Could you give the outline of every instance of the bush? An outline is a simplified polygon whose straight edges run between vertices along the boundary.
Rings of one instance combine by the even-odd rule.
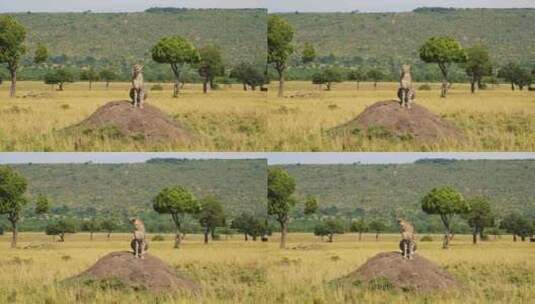
[[[156,84],[152,86],[150,90],[153,91],[162,91],[164,90],[163,86],[159,84]]]
[[[431,87],[429,84],[424,84],[420,86],[419,86],[418,90],[423,91],[431,91],[432,88]]]
[[[424,236],[419,240],[422,242],[432,242],[433,240],[433,238],[431,236],[427,235],[425,236]]]
[[[154,236],[153,236],[151,240],[154,241],[164,241],[165,239],[163,235],[156,235]]]

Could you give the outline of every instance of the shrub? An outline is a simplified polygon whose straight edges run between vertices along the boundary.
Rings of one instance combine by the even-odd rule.
[[[428,84],[424,84],[420,86],[419,86],[418,90],[423,91],[430,91],[432,89],[430,85]]]
[[[432,242],[433,240],[433,238],[431,236],[427,235],[425,236],[424,236],[419,240],[422,242]]]
[[[153,236],[151,240],[154,241],[164,241],[165,239],[163,235],[156,235],[154,236]]]
[[[164,90],[163,86],[159,84],[156,84],[152,86],[150,90],[153,91],[162,91]]]

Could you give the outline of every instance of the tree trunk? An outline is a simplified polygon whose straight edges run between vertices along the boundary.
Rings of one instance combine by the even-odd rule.
[[[331,243],[333,242],[333,234],[329,234],[328,238],[328,242]]]
[[[513,234],[513,241],[516,242],[517,241],[517,237],[516,234]]]
[[[206,94],[208,90],[208,86],[209,80],[210,79],[206,78],[205,79],[203,82],[203,93]]]
[[[17,221],[11,221],[12,227],[12,233],[11,248],[16,248],[17,244],[18,236],[18,232]]]
[[[475,88],[476,82],[475,78],[472,78],[471,83],[470,81],[471,85],[471,93],[474,94],[475,92]]]
[[[362,238],[362,232],[359,232],[358,235],[358,241],[360,242]]]
[[[246,232],[244,235],[244,240],[247,241],[248,241],[248,235]]]
[[[173,97],[176,98],[179,96],[180,86],[180,70],[179,70],[177,65],[175,64],[171,64],[171,67],[173,72],[175,76],[175,81],[174,86]]]
[[[288,225],[287,221],[282,221],[280,222],[281,230],[281,236],[280,245],[280,249],[286,249],[287,235],[287,231]]]
[[[515,87],[514,82],[511,82],[511,90],[514,91],[515,91]]]
[[[216,89],[215,88],[214,80],[213,78],[209,80],[210,88],[212,90]]]
[[[9,97],[14,98],[16,93],[16,86],[17,76],[16,69],[10,69],[10,73],[11,81]]]
[[[111,234],[111,232],[108,232],[107,237],[108,240],[110,240]]]
[[[252,240],[256,242],[257,241],[257,237],[258,236],[254,235],[252,236]]]
[[[93,241],[93,231],[91,231],[90,234],[90,241]]]
[[[60,239],[59,242],[64,242],[64,233],[60,233],[59,236]]]
[[[109,89],[109,86],[110,82],[108,81],[106,81],[106,89]]]
[[[278,97],[281,98],[284,96],[284,70],[282,69],[278,69],[279,79]]]
[[[360,82],[357,81],[357,92],[360,88]]]
[[[210,231],[208,227],[207,227],[204,232],[204,243],[207,244],[208,244],[208,240],[209,234]]]
[[[474,231],[472,235],[473,237],[473,243],[474,245],[477,244],[477,231]]]
[[[59,83],[59,91],[63,91],[63,86],[64,84],[63,83]]]
[[[247,85],[244,81],[243,86],[243,90],[246,91],[247,91]]]
[[[330,91],[331,89],[331,83],[327,83],[326,87],[328,88],[325,90]]]
[[[375,238],[377,242],[379,238],[379,232],[376,233],[376,238]]]
[[[377,86],[377,81],[374,81],[374,90],[376,90]]]
[[[439,64],[439,67],[442,73],[443,78],[442,83],[441,93],[441,97],[444,98],[447,96],[448,86],[448,73],[446,65],[442,64]]]
[[[177,81],[175,81],[174,86],[173,94],[173,98],[178,98],[179,94],[180,87],[180,83]]]
[[[523,234],[522,236],[519,237],[521,237],[521,241],[524,242],[526,238]]]
[[[92,81],[89,81],[89,90],[92,90]]]
[[[441,215],[441,219],[444,225],[445,229],[445,233],[443,241],[443,249],[447,249],[449,245],[450,236],[451,234],[450,229],[449,220],[446,215]]]

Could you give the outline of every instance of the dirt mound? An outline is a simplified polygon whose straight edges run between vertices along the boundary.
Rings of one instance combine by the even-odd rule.
[[[401,107],[398,101],[380,101],[368,107],[359,115],[354,119],[331,130],[337,132],[348,132],[352,134],[365,133],[369,137],[380,137],[385,138],[395,136],[402,138],[408,138],[423,142],[434,142],[441,139],[458,139],[462,137],[462,132],[450,123],[428,110],[424,107],[416,104],[412,104],[412,109],[409,110]]]
[[[107,255],[98,260],[94,265],[79,275],[67,280],[70,281],[79,281],[87,285],[94,282],[101,284],[109,283],[115,286],[123,284],[123,287],[127,287],[137,290],[146,290],[157,293],[160,292],[178,292],[180,291],[193,292],[200,290],[199,285],[179,273],[161,260],[153,256],[146,254],[144,259],[138,259],[134,257],[132,252],[114,252]]]
[[[112,101],[100,107],[90,116],[78,124],[67,128],[67,131],[79,131],[84,134],[103,135],[114,138],[128,137],[132,139],[149,141],[154,142],[173,142],[188,143],[192,137],[190,133],[186,131],[184,127],[169,117],[163,112],[157,108],[146,103],[143,109],[133,107],[129,101]]]
[[[393,289],[405,291],[427,292],[439,289],[446,291],[458,288],[460,285],[451,275],[432,262],[420,256],[415,254],[412,260],[404,259],[399,252],[387,252],[378,254],[370,259],[355,271],[335,281],[336,283],[347,284],[353,286],[363,286],[368,288],[386,290]]]

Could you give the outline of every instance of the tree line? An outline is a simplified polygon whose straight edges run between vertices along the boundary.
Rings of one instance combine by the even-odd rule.
[[[245,212],[229,220],[221,201],[213,196],[207,196],[199,199],[188,189],[180,185],[167,187],[159,191],[152,199],[152,207],[158,214],[169,215],[173,223],[175,236],[174,247],[179,248],[186,231],[182,228],[187,217],[195,219],[201,228],[205,243],[219,238],[217,230],[224,234],[230,234],[234,231],[243,235],[246,242],[250,238],[255,242],[259,237],[265,242],[274,230],[281,233],[280,248],[286,248],[289,223],[292,221],[292,215],[298,205],[303,205],[302,212],[308,217],[318,212],[319,202],[314,196],[308,196],[302,203],[295,197],[296,181],[284,168],[274,167],[268,170],[267,215],[256,215]],[[512,234],[515,242],[518,236],[522,241],[529,237],[534,238],[535,222],[517,213],[502,215],[492,209],[489,199],[481,196],[466,198],[454,188],[447,186],[433,188],[421,200],[422,211],[430,215],[439,216],[444,226],[443,248],[447,248],[454,234],[451,224],[453,218],[457,216],[465,220],[472,229],[473,243],[486,239],[486,232],[497,234],[503,231]],[[11,226],[12,235],[11,248],[17,246],[19,224],[22,217],[22,211],[32,202],[26,197],[27,181],[23,176],[9,166],[0,166],[0,214],[5,215]],[[47,235],[59,236],[59,241],[65,241],[65,235],[79,230],[89,232],[91,241],[95,232],[106,231],[108,239],[113,231],[117,231],[120,222],[117,218],[93,216],[89,218],[77,219],[70,217],[50,218],[44,230]],[[363,232],[373,232],[377,241],[381,233],[388,229],[387,223],[378,219],[357,218],[348,222],[336,217],[331,217],[322,220],[315,225],[313,231],[316,236],[327,237],[327,241],[332,242],[335,235],[350,231],[358,234],[359,241]],[[35,215],[46,216],[51,207],[51,202],[46,196],[38,195],[33,204]],[[272,219],[279,227],[272,225]]]
[[[223,61],[221,50],[217,45],[207,45],[198,49],[193,43],[180,36],[163,37],[150,51],[153,62],[170,65],[174,79],[174,88],[173,97],[178,97],[181,86],[186,81],[184,74],[192,69],[196,70],[203,85],[203,92],[207,94],[208,88],[217,90],[216,78],[222,79],[225,84],[236,82],[243,84],[244,90],[250,88],[254,90],[258,87],[262,87],[268,82],[265,73],[253,64],[244,62],[229,68]],[[17,72],[20,68],[22,60],[28,51],[25,45],[27,32],[24,26],[11,16],[0,16],[0,64],[5,64],[11,81],[10,96],[14,97],[16,93]],[[50,70],[44,75],[43,79],[46,84],[57,85],[59,90],[64,90],[64,84],[73,82],[77,80],[88,81],[90,91],[93,83],[100,80],[105,82],[108,89],[110,83],[121,78],[118,72],[110,68],[105,68],[97,71],[91,65],[79,70],[69,69],[61,66]],[[45,45],[39,44],[35,51],[31,65],[41,66],[49,60],[50,55]]]
[[[470,48],[464,49],[456,39],[448,36],[441,36],[437,37],[430,37],[418,50],[419,58],[422,62],[438,66],[442,78],[441,97],[446,97],[450,84],[450,74],[452,66],[456,65],[465,71],[467,79],[471,85],[471,92],[475,93],[477,88],[483,90],[486,86],[483,80],[493,83],[497,83],[499,78],[510,83],[513,91],[517,86],[521,91],[526,87],[530,88],[535,79],[535,66],[525,66],[512,62],[500,67],[492,63],[488,48],[482,44],[478,44]],[[283,96],[285,77],[293,55],[300,56],[300,64],[306,67],[318,59],[314,45],[308,42],[304,44],[301,54],[297,54],[296,48],[292,43],[295,33],[291,25],[281,16],[270,16],[268,23],[268,61],[277,73],[279,84],[279,97]],[[348,80],[357,82],[357,87],[359,83],[366,80],[373,81],[376,87],[378,81],[397,79],[398,75],[393,76],[377,68],[364,69],[360,67],[349,68],[331,67],[321,68],[311,76],[312,83],[320,85],[325,85],[327,90],[331,89],[332,84]]]

